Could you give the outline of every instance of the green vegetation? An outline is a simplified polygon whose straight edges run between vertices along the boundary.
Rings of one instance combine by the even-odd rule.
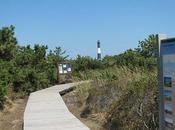
[[[148,38],[143,41],[139,41],[139,46],[133,50],[131,49],[121,54],[114,56],[108,56],[104,57],[100,64],[97,68],[90,67],[93,63],[88,61],[88,68],[78,69],[75,76],[77,76],[81,80],[93,79],[93,82],[82,87],[77,87],[76,95],[78,96],[82,105],[83,109],[81,113],[81,117],[86,118],[90,117],[93,115],[101,115],[97,117],[105,129],[110,130],[158,130],[158,102],[157,98],[158,94],[157,86],[156,55],[156,39],[154,35],[150,35]],[[81,63],[87,63],[87,57],[81,57]],[[102,114],[104,118],[102,122],[101,119]],[[76,63],[80,63],[77,60]]]
[[[14,94],[15,93],[19,93],[24,96],[29,94],[29,93],[40,89],[45,88],[56,83],[57,79],[56,72],[56,63],[59,62],[66,60],[67,56],[65,55],[65,51],[62,51],[60,47],[55,48],[55,51],[50,51],[47,55],[46,52],[48,48],[48,47],[44,45],[35,44],[33,48],[29,45],[25,46],[19,46],[17,40],[14,35],[14,28],[15,27],[11,26],[9,27],[5,27],[0,30],[0,80],[1,78],[0,85],[0,107],[2,108],[5,100],[7,97],[7,90],[12,89]]]
[[[106,118],[102,123],[105,129],[110,130],[141,130],[139,129],[145,130],[149,129],[150,130],[154,130],[158,129],[158,118],[157,83],[156,71],[151,71],[140,69],[139,68],[134,70],[128,69],[128,67],[114,67],[101,70],[94,70],[88,71],[80,76],[86,79],[92,76],[93,82],[89,84],[86,84],[82,87],[77,87],[76,95],[80,98],[80,103],[84,107],[80,117],[86,118],[90,117],[95,114],[101,114]]]
[[[130,49],[121,54],[113,56],[106,56],[100,61],[87,56],[82,56],[78,55],[76,59],[68,61],[72,64],[74,72],[72,74],[72,78],[75,80],[85,80],[89,79],[93,80],[92,83],[87,84],[83,87],[77,87],[76,94],[79,98],[78,98],[83,107],[81,117],[86,118],[92,115],[103,115],[104,119],[101,123],[105,129],[112,130],[154,130],[158,129],[158,111],[157,92],[156,51],[157,53],[155,35],[150,35],[147,39],[140,41],[138,47],[134,49]],[[20,47],[14,35],[14,26],[9,27],[5,27],[0,30],[0,103],[0,107],[3,108],[3,105],[8,97],[8,91],[25,96],[34,91],[42,89],[57,83],[56,69],[57,63],[67,60],[68,57],[65,51],[58,47],[48,53],[47,52],[48,46],[37,44],[32,47],[29,45]]]

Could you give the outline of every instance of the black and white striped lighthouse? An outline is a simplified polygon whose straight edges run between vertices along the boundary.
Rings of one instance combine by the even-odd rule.
[[[97,44],[97,59],[100,60],[101,60],[101,54],[100,41],[98,39]]]

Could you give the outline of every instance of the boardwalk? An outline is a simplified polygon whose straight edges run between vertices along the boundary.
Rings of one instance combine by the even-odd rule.
[[[86,126],[78,119],[71,113],[70,113],[63,100],[59,93],[71,88],[76,84],[72,83],[71,84],[59,85],[58,85],[45,89],[32,93],[31,94],[28,100],[28,101],[24,114],[24,130],[91,130]]]

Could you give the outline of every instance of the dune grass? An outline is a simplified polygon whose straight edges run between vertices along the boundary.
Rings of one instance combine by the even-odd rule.
[[[92,83],[84,84],[83,88],[77,86],[76,93],[82,103],[86,105],[86,106],[82,112],[82,116],[86,118],[92,114],[103,113],[105,116],[105,120],[102,125],[105,129],[110,130],[154,130],[158,129],[158,112],[157,89],[157,79],[156,75],[157,75],[156,71],[151,72],[146,70],[136,68],[133,70],[131,70],[126,67],[113,67],[108,69],[100,70],[93,70],[87,71],[78,75],[80,79],[92,79],[93,81]]]

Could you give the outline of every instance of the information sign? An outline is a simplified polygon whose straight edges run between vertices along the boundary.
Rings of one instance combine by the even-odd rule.
[[[159,66],[159,83],[160,101],[160,130],[175,130],[175,38],[170,38],[172,39],[166,39],[160,40],[160,44]]]

